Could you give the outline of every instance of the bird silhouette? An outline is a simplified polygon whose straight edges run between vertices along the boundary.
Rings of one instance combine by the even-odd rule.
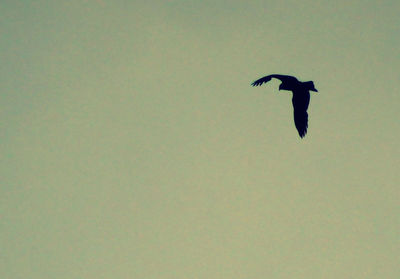
[[[252,83],[253,86],[259,86],[269,81],[273,78],[279,79],[282,82],[279,87],[279,90],[285,90],[293,92],[292,102],[294,110],[294,119],[295,125],[301,138],[305,136],[307,132],[308,122],[308,115],[307,111],[309,104],[310,99],[310,95],[309,91],[318,92],[314,85],[313,81],[309,81],[303,82],[299,81],[296,77],[285,75],[273,74],[261,78],[257,80]]]

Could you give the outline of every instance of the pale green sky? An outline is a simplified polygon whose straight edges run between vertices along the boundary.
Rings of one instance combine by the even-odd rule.
[[[265,1],[122,1],[115,0],[29,1],[1,0],[0,5],[0,184],[0,278],[43,279],[101,278],[126,279],[253,278],[400,279],[400,190],[400,124],[400,54],[400,1]],[[290,92],[278,91],[278,80],[255,89],[249,84],[256,79],[271,73],[292,74],[303,80],[313,80],[320,93],[313,93],[309,110],[309,132],[302,141],[294,128]]]

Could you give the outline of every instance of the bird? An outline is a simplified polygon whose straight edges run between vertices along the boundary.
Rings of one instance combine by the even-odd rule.
[[[250,85],[255,86],[259,86],[270,81],[273,78],[278,79],[282,82],[279,87],[279,90],[285,90],[293,92],[292,102],[294,111],[294,120],[295,126],[299,134],[300,138],[302,138],[306,135],[308,126],[308,115],[307,110],[309,105],[310,97],[310,91],[318,92],[314,85],[314,81],[308,81],[304,82],[300,81],[294,76],[275,74],[270,74],[272,75],[265,76],[255,81]]]

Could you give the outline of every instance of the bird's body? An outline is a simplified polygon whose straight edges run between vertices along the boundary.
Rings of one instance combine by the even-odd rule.
[[[301,82],[296,78],[292,76],[272,74],[264,77],[257,80],[252,83],[253,86],[259,86],[269,81],[273,78],[281,80],[282,82],[279,87],[279,90],[285,90],[292,91],[293,95],[292,102],[294,110],[294,119],[295,125],[298,131],[301,138],[303,138],[307,132],[308,122],[308,115],[307,111],[309,104],[310,99],[310,95],[309,91],[318,92],[314,85],[313,81]]]

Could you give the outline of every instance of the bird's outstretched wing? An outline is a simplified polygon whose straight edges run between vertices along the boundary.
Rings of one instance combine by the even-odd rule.
[[[269,81],[273,78],[279,79],[280,80],[284,83],[285,82],[290,82],[297,81],[297,79],[295,77],[291,76],[275,74],[273,74],[261,78],[257,80],[252,83],[252,86],[259,86],[263,84],[263,83],[267,83]]]

